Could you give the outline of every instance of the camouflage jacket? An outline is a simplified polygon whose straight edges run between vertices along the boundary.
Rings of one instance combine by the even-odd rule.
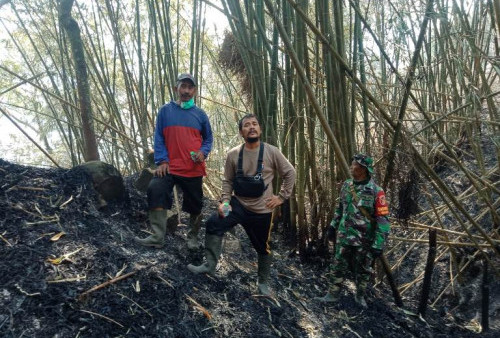
[[[335,212],[334,218],[330,225],[334,227],[337,231],[337,242],[342,245],[363,246],[368,246],[374,249],[378,249],[382,250],[388,233],[390,229],[390,224],[387,217],[389,213],[384,191],[372,180],[356,183],[350,178],[343,183],[339,198],[339,205]],[[370,221],[360,210],[357,206],[362,206],[371,216],[374,220],[373,225]],[[353,198],[353,190],[357,196]]]

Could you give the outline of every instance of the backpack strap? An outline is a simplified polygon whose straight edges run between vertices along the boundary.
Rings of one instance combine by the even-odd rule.
[[[261,175],[262,173],[263,166],[262,164],[263,162],[264,144],[265,143],[261,142],[260,145],[258,160],[256,176]],[[243,153],[244,147],[244,143],[241,147],[238,158],[238,162],[236,175],[239,176],[243,176],[242,164],[243,158]]]
[[[262,173],[263,165],[263,159],[264,147],[264,143],[262,142],[261,141],[260,146],[258,161],[257,170],[256,175],[258,175]]]
[[[243,157],[244,143],[241,147],[238,158],[238,162],[236,175],[239,176],[243,176],[242,163]]]

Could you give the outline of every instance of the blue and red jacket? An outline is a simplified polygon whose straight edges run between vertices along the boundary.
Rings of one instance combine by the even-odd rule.
[[[206,167],[205,162],[199,162],[195,163],[191,158],[190,151],[202,151],[206,159],[212,148],[213,137],[210,123],[208,117],[204,111],[196,106],[189,109],[182,109],[174,100],[160,108],[157,118],[154,140],[154,156],[155,162],[158,166],[162,162],[168,162],[170,174],[186,177],[191,177],[206,176]]]

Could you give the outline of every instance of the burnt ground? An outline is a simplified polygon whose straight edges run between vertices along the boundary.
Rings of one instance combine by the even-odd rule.
[[[86,177],[65,169],[43,169],[16,165],[0,160],[0,336],[5,337],[148,337],[156,336],[183,337],[414,337],[494,337],[500,334],[497,327],[482,335],[475,332],[477,319],[472,314],[480,309],[455,308],[454,312],[444,307],[428,308],[425,320],[414,314],[419,301],[413,296],[404,296],[404,308],[396,308],[386,282],[369,289],[368,310],[363,310],[352,301],[353,285],[349,282],[340,301],[334,306],[319,305],[313,298],[324,294],[328,286],[324,275],[328,261],[319,259],[312,263],[303,263],[283,245],[279,227],[273,235],[274,262],[271,275],[274,297],[270,299],[256,296],[256,255],[241,229],[226,236],[222,261],[215,276],[193,276],[185,267],[189,262],[202,262],[202,250],[191,254],[185,246],[186,226],[180,226],[176,234],[168,236],[165,249],[150,249],[137,246],[132,239],[135,235],[145,236],[147,227],[145,196],[134,189],[132,183],[136,177],[125,178],[128,196],[126,200],[113,203],[102,209],[97,209],[97,197]],[[124,278],[94,291],[83,293],[120,275]],[[204,219],[213,211],[214,202],[205,200]],[[53,237],[63,231],[61,238]],[[186,214],[182,222],[187,223]]]

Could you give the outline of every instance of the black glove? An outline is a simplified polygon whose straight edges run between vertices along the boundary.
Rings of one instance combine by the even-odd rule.
[[[333,226],[329,226],[327,230],[327,237],[329,241],[334,242],[336,241],[336,230]]]
[[[371,248],[371,251],[373,258],[377,258],[381,256],[383,251],[380,249]]]

